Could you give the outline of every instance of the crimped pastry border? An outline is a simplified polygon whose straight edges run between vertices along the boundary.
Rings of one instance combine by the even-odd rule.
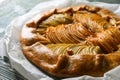
[[[29,60],[39,68],[55,76],[60,77],[72,77],[85,75],[98,76],[103,76],[104,73],[109,70],[119,65],[120,63],[120,54],[119,52],[107,54],[80,54],[71,56],[67,54],[58,55],[54,54],[53,53],[51,50],[44,45],[39,42],[39,38],[38,36],[34,31],[37,27],[37,25],[47,18],[53,14],[65,13],[70,11],[71,12],[79,11],[82,10],[86,10],[92,12],[93,12],[108,20],[112,18],[116,19],[117,20],[115,24],[113,23],[114,25],[118,25],[119,27],[119,22],[120,20],[117,15],[108,10],[103,8],[90,6],[86,5],[82,5],[80,6],[69,7],[62,9],[54,9],[44,13],[41,17],[29,23],[26,23],[23,27],[20,38],[21,46],[22,49],[24,54],[27,58]],[[70,62],[71,63],[75,65],[78,65],[79,67],[70,66]],[[68,66],[69,65],[69,67],[65,67]],[[82,63],[79,63],[80,62]],[[66,64],[63,64],[64,63]]]

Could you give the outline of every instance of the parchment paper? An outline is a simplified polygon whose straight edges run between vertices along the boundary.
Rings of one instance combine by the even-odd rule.
[[[27,60],[23,54],[20,47],[20,41],[19,43],[20,33],[22,28],[25,23],[34,17],[39,14],[39,16],[40,18],[40,14],[41,14],[46,11],[50,9],[57,8],[63,8],[69,6],[85,4],[90,5],[103,7],[113,11],[117,14],[120,15],[120,6],[117,4],[111,4],[96,2],[90,2],[83,0],[52,0],[54,1],[50,1],[42,3],[39,4],[30,11],[24,15],[22,16],[20,16],[13,20],[8,26],[5,32],[6,33],[3,39],[2,40],[3,44],[5,44],[4,46],[6,49],[7,55],[9,56],[11,64],[11,66],[15,69],[25,77],[30,80],[51,80],[53,79],[44,74],[38,69]],[[108,73],[105,73],[103,77],[95,77],[87,76],[87,75],[75,78],[67,78],[62,80],[120,80],[120,66],[119,66],[114,69],[111,69],[113,70],[106,72]]]

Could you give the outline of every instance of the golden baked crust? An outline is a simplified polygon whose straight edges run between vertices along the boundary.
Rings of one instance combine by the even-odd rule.
[[[103,8],[85,5],[81,5],[79,6],[69,7],[62,9],[54,9],[45,13],[38,19],[25,24],[22,30],[20,39],[21,43],[21,47],[25,56],[26,56],[28,60],[29,60],[39,68],[55,76],[60,77],[72,77],[85,75],[96,76],[103,76],[104,73],[109,70],[114,68],[119,65],[120,65],[120,54],[118,45],[120,44],[120,32],[119,28],[120,18],[109,10]]]

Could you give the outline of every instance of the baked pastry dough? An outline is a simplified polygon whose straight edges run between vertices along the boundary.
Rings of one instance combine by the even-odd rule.
[[[120,54],[119,50],[120,38],[120,25],[119,27],[120,20],[119,16],[116,15],[112,12],[108,10],[103,8],[85,5],[81,5],[79,6],[69,7],[62,9],[54,9],[49,11],[45,13],[38,19],[37,19],[25,24],[22,30],[20,39],[21,43],[21,47],[25,56],[27,57],[27,59],[39,68],[48,73],[55,76],[60,77],[72,77],[85,75],[96,76],[103,76],[103,74],[109,70],[114,68],[119,65],[120,65]]]

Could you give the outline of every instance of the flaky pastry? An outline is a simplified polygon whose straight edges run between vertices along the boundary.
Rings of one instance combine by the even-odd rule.
[[[118,16],[112,12],[106,9],[98,7],[85,5],[79,5],[81,6],[66,7],[68,8],[60,9],[54,9],[44,13],[41,17],[37,19],[25,24],[23,27],[20,38],[21,46],[23,52],[27,59],[39,68],[44,71],[48,73],[57,77],[73,77],[85,75],[96,76],[103,76],[104,73],[114,68],[119,65],[120,65],[120,54],[119,50],[120,38],[120,25],[119,27],[120,20],[119,16]]]

